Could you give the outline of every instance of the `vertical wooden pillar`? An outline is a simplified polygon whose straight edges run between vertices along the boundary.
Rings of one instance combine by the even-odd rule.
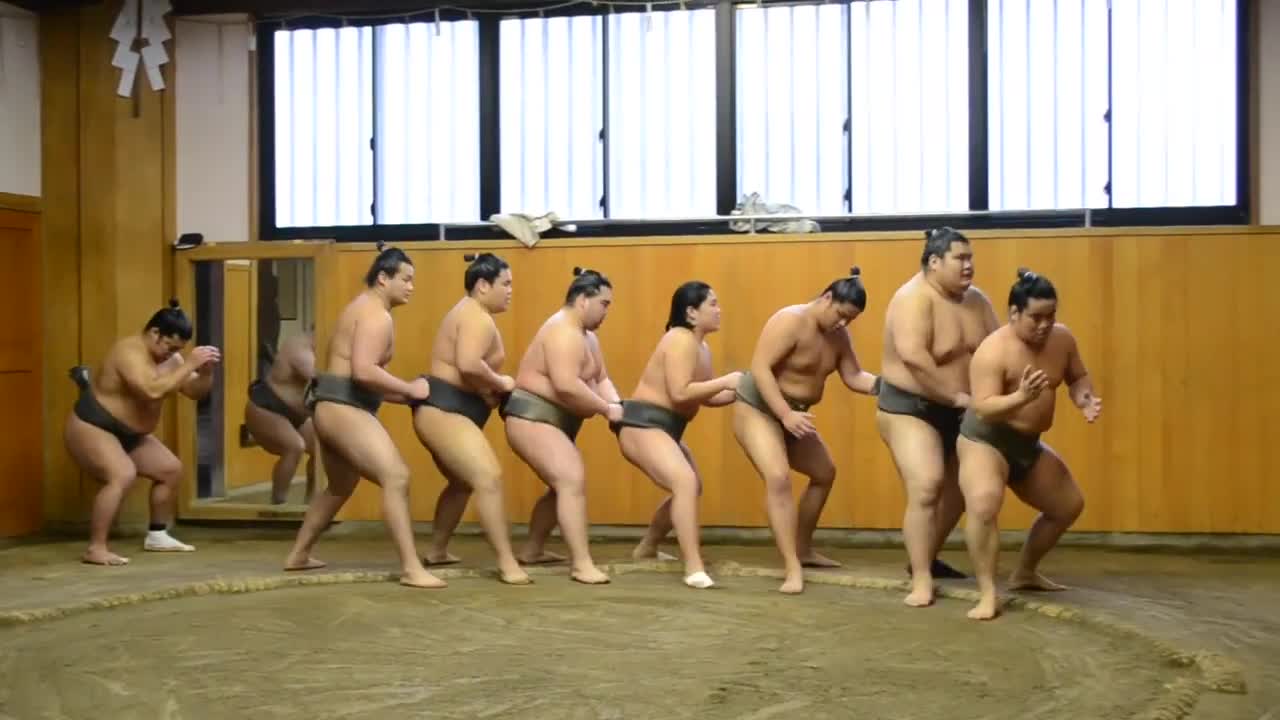
[[[165,231],[173,175],[168,169],[167,147],[172,143],[172,104],[148,85],[143,67],[139,65],[134,100],[116,94],[121,71],[110,64],[117,45],[108,35],[121,5],[120,0],[110,1],[44,16],[41,21],[44,198],[47,221],[45,266],[46,336],[45,508],[50,527],[84,525],[97,483],[80,475],[63,448],[62,427],[77,395],[66,370],[76,363],[95,365],[119,337],[140,331],[147,318],[167,301],[166,291],[172,289],[170,240]],[[147,522],[147,483],[143,482],[127,499],[120,516],[121,525],[134,526]],[[167,411],[157,434],[167,443],[172,437],[172,413]],[[171,64],[163,68],[167,86],[172,84]]]

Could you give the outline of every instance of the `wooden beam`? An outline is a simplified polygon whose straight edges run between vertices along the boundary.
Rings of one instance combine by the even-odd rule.
[[[0,192],[0,209],[4,209],[22,212],[27,212],[38,213],[41,209],[41,197],[6,193]]]

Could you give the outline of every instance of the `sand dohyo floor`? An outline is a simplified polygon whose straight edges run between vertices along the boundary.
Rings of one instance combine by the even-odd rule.
[[[901,554],[897,551],[831,549],[845,569],[815,572],[804,596],[780,596],[776,578],[759,576],[776,565],[769,547],[707,547],[723,588],[702,593],[681,587],[676,565],[631,565],[626,544],[597,544],[597,557],[613,567],[614,584],[589,588],[567,581],[563,568],[537,568],[533,587],[506,588],[487,575],[492,553],[469,537],[455,544],[465,562],[444,572],[451,586],[443,591],[407,590],[385,579],[392,568],[390,544],[377,537],[330,537],[319,548],[332,567],[307,578],[276,571],[288,538],[223,529],[183,533],[201,548],[192,555],[142,554],[121,543],[135,562],[122,570],[88,567],[75,563],[75,541],[0,549],[0,717],[22,718],[508,718],[998,718],[1206,718],[1238,720],[1280,717],[1280,626],[1273,611],[1280,596],[1280,562],[1260,558],[1158,555],[1062,549],[1047,567],[1079,590],[1014,603],[995,624],[965,621],[968,599],[944,596],[934,608],[913,611],[900,604]],[[949,595],[967,594],[971,580],[946,584]],[[967,569],[962,552],[948,557]]]

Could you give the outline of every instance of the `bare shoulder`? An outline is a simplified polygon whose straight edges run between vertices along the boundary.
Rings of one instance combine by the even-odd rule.
[[[362,320],[373,320],[379,322],[391,320],[391,312],[380,304],[365,300],[356,308]]]
[[[112,344],[107,354],[108,358],[123,356],[137,353],[143,350],[143,345],[134,337],[128,336],[119,339]]]
[[[982,339],[975,350],[972,361],[976,362],[980,361],[987,362],[998,361],[1005,353],[1014,339],[1011,335],[1010,326],[1003,325]]]
[[[699,344],[692,332],[684,328],[676,327],[667,331],[659,343],[659,348],[670,348],[679,351],[689,351]],[[700,344],[705,346],[705,341]]]
[[[116,341],[109,350],[104,360],[104,365],[132,364],[150,358],[149,354],[145,346],[138,337],[129,336]]]
[[[583,332],[558,318],[554,317],[547,321],[539,331],[538,335],[535,339],[536,343],[540,339],[543,344],[563,348],[581,347],[585,340]]]
[[[890,297],[890,304],[897,300],[912,295],[917,294],[921,287],[921,274],[918,272],[899,286]]]
[[[964,303],[966,306],[978,308],[984,310],[989,308],[993,310],[993,306],[986,293],[976,286],[970,286],[966,292]]]
[[[901,322],[907,318],[928,317],[932,312],[933,308],[934,294],[926,284],[917,282],[913,279],[904,284],[892,297],[886,311],[886,325],[890,326]]]
[[[1068,327],[1062,323],[1056,323],[1052,329],[1050,335],[1050,342],[1054,345],[1066,351],[1069,351],[1075,348],[1077,343],[1074,335]]]
[[[465,303],[460,306],[456,315],[459,323],[465,323],[468,327],[478,329],[492,329],[496,328],[496,323],[493,316],[475,304],[469,303]]]
[[[799,323],[803,316],[803,306],[799,305],[789,305],[774,312],[766,322],[765,326],[779,329],[790,328]]]

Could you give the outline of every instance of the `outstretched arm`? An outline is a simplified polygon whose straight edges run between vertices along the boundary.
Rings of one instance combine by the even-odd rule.
[[[853,348],[850,334],[847,328],[843,328],[838,340],[840,355],[838,369],[841,378],[845,385],[852,391],[867,395],[873,395],[878,393],[878,377],[873,374],[862,369]]]
[[[709,407],[721,407],[733,404],[737,399],[735,387],[718,392],[703,404]]]

